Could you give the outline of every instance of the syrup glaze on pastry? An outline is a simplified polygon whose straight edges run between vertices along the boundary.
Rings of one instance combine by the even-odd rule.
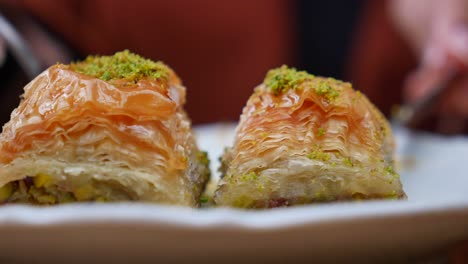
[[[351,84],[330,78],[317,77],[305,72],[284,66],[269,71],[263,83],[257,87],[245,106],[238,125],[233,146],[227,149],[222,157],[222,177],[214,198],[217,205],[247,208],[264,208],[331,201],[365,199],[406,198],[399,177],[395,171],[393,157],[394,141],[388,121],[364,95],[352,88]]]
[[[190,122],[183,108],[186,93],[185,88],[173,70],[162,63],[148,60],[124,50],[112,56],[90,57],[83,61],[66,65],[57,64],[49,68],[27,85],[19,107],[12,112],[10,121],[6,123],[0,136],[0,202],[6,203],[25,202],[40,204],[52,204],[74,201],[121,201],[136,200],[150,202],[194,206],[199,205],[199,198],[209,177],[207,156],[197,148]]]

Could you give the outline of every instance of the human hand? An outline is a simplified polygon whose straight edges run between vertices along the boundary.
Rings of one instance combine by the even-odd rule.
[[[468,0],[448,0],[444,1],[430,0],[394,0],[389,2],[389,10],[394,23],[420,58],[420,67],[408,76],[404,89],[405,99],[409,102],[414,102],[428,94],[443,80],[456,73],[456,77],[449,85],[442,95],[438,103],[433,110],[433,114],[437,122],[435,129],[440,132],[449,133],[459,133],[465,131],[468,118]]]

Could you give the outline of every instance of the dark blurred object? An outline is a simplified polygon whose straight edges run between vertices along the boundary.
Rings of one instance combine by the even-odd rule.
[[[20,100],[20,96],[23,92],[22,88],[28,81],[27,77],[11,54],[7,52],[5,60],[3,64],[0,69],[1,90],[0,101],[0,127],[9,120],[11,111],[18,106]]]
[[[4,15],[0,13],[0,37],[4,45],[0,51],[4,57],[1,65],[0,66],[0,78],[2,87],[0,99],[0,125],[2,125],[8,121],[12,110],[19,104],[20,96],[23,91],[22,87],[31,79],[40,72],[41,66],[38,60],[34,56],[29,46],[16,29]],[[11,10],[6,10],[8,15],[13,16],[18,14]]]
[[[429,90],[432,91],[420,99],[414,102],[409,102],[404,104],[399,107],[395,113],[392,113],[393,121],[405,126],[412,128],[418,128],[431,114],[433,109],[442,95],[447,89],[457,76],[458,76],[459,72],[454,70],[447,74],[444,78],[433,84],[434,88]]]
[[[0,13],[0,36],[6,45],[2,48],[10,50],[13,55],[15,59],[21,67],[24,73],[31,79],[40,73],[41,69],[41,66],[38,60],[34,55],[31,50],[29,46],[19,33],[3,14]],[[1,53],[6,51],[0,51]]]
[[[348,78],[345,73],[346,65],[350,55],[350,44],[355,33],[361,11],[366,2],[362,0],[340,0],[318,1],[299,0],[298,10],[299,20],[299,55],[299,68],[306,70],[311,73],[327,77],[332,77],[343,80]]]
[[[451,249],[449,253],[449,263],[452,264],[464,264],[468,263],[468,241],[465,241],[461,242],[456,246]]]

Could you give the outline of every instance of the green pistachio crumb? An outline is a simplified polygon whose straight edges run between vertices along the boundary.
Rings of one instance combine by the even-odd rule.
[[[325,134],[325,130],[321,127],[319,127],[317,133],[317,137],[321,137]]]
[[[399,178],[400,177],[398,173],[397,173],[393,170],[392,166],[386,166],[384,169],[385,172],[391,175],[396,178]]]
[[[396,199],[394,200],[398,199],[398,196],[395,190],[393,190],[387,197],[390,199]]]
[[[198,161],[204,165],[207,166],[209,166],[210,162],[208,155],[208,153],[204,151],[198,151],[197,156]]]
[[[241,176],[240,179],[243,181],[251,181],[256,180],[258,179],[258,175],[254,172],[251,172],[247,174]]]
[[[70,64],[71,70],[106,81],[121,79],[131,82],[137,83],[141,78],[165,79],[167,80],[169,76],[169,68],[162,62],[156,62],[142,57],[127,50],[118,52],[111,56],[89,56],[83,61]]]
[[[323,81],[324,82],[320,82],[318,86],[314,87],[316,89],[314,89],[317,94],[323,96],[329,100],[332,100],[339,96],[339,95],[338,91],[334,88],[327,82]]]
[[[258,191],[260,191],[260,192],[264,190],[265,188],[263,184],[258,184],[257,187]]]
[[[343,161],[346,166],[350,167],[354,167],[354,164],[350,158],[347,157],[343,159],[345,160]]]
[[[302,83],[307,80],[310,80],[314,78],[314,76],[304,71],[298,71],[294,68],[290,68],[285,65],[280,67],[269,71],[268,72],[264,80],[264,84],[274,93],[272,94],[278,95],[290,89],[296,89]]]
[[[301,83],[312,80],[316,77],[315,76],[304,71],[299,71],[294,68],[290,68],[285,65],[281,66],[281,67],[270,70],[267,74],[264,80],[264,84],[269,88],[274,95],[278,95],[287,91],[291,89],[294,90],[298,88]],[[324,97],[329,101],[334,99],[339,96],[338,90],[334,88],[334,84],[343,83],[340,81],[338,81],[332,78],[328,78],[321,81],[317,84],[311,85],[311,88],[319,95]]]
[[[8,199],[11,195],[13,192],[13,185],[10,183],[8,183],[1,187],[0,188],[0,202],[4,202],[8,200]]]
[[[200,198],[200,203],[207,203],[209,199],[208,198],[208,197],[203,196],[201,197]]]
[[[316,149],[307,155],[307,158],[317,160],[323,161],[327,161],[331,159],[331,154],[327,153],[324,152],[318,149]]]

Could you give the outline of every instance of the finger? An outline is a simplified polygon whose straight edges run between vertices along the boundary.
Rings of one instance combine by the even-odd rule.
[[[446,46],[449,57],[449,59],[468,69],[468,25],[459,25],[454,27],[449,35],[446,40]]]
[[[416,101],[429,91],[428,90],[432,83],[435,83],[434,76],[430,74],[427,70],[419,70],[411,74],[410,74],[405,83],[404,88],[404,93],[405,101],[412,102]]]
[[[436,67],[428,66],[423,64],[418,70],[409,75],[404,85],[404,99],[408,102],[414,102],[422,98],[440,85],[447,77],[452,72],[451,67]]]
[[[409,76],[404,86],[404,97],[409,102],[413,102],[418,100],[428,94],[434,89],[438,88],[439,84],[443,82],[457,67],[456,63],[452,60],[450,58],[447,50],[443,43],[436,38],[430,41],[426,49],[424,50],[420,66],[411,74]]]
[[[429,42],[423,52],[422,59],[422,67],[431,69],[438,70],[442,69],[448,66],[449,63],[447,50],[445,48],[443,43],[436,38],[434,36]]]

